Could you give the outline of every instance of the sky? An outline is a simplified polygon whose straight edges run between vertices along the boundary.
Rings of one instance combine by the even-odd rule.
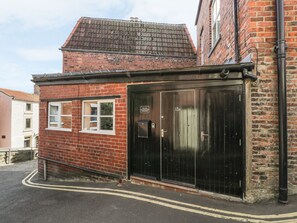
[[[186,24],[191,34],[194,43],[196,44],[195,21],[199,0],[185,0],[181,1],[173,0],[8,0],[10,1],[2,0],[0,3],[0,88],[5,88],[33,93],[32,74],[57,73],[62,73],[62,53],[59,49],[66,40],[79,18],[83,16],[88,17],[118,19],[128,19],[131,17],[138,17],[141,21],[181,24]]]

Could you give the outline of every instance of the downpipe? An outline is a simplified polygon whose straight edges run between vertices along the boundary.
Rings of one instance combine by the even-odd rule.
[[[278,82],[278,92],[279,130],[279,196],[278,201],[283,204],[288,203],[288,163],[287,128],[287,98],[286,91],[287,93],[286,84],[286,43],[285,39],[284,18],[284,0],[276,0],[276,13],[277,31],[275,51],[277,54],[277,60]]]

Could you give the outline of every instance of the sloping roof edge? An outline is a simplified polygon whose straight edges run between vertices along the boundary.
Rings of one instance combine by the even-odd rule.
[[[201,8],[202,2],[202,0],[200,0],[198,4],[198,10],[196,15],[195,24],[196,26],[198,22],[198,21]]]
[[[73,35],[76,31],[79,25],[84,18],[85,17],[81,17],[77,22],[76,24],[69,35],[65,42],[62,46],[61,49],[65,47],[68,43],[72,37]]]
[[[190,43],[192,47],[194,52],[196,53],[194,54],[197,54],[197,50],[194,43],[189,31],[186,25],[182,25],[184,26],[184,29],[188,37]]]
[[[30,102],[39,102],[39,96],[35,94],[32,94],[20,91],[13,90],[2,88],[0,88],[0,92],[10,97],[14,100]]]

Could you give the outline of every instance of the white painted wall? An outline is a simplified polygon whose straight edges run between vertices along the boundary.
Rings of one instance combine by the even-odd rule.
[[[31,146],[34,147],[36,146],[36,142],[35,137],[38,133],[39,127],[39,105],[38,103],[28,102],[13,100],[12,101],[12,112],[11,127],[12,125],[11,132],[11,147],[14,148],[23,148],[24,146],[24,141],[25,137],[31,137]],[[25,122],[27,117],[32,119],[31,129],[26,129]],[[26,111],[26,106],[27,102],[32,104],[32,109],[31,113]]]
[[[11,120],[11,104],[12,98],[1,92],[0,93],[0,149],[4,147],[10,147],[11,145],[11,124],[10,126]],[[2,136],[4,137],[6,138],[2,138]]]

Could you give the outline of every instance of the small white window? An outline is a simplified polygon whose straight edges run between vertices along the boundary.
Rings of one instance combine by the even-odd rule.
[[[24,148],[32,147],[31,146],[31,137],[25,137],[24,140]]]
[[[211,8],[211,12],[212,16],[211,16],[212,34],[212,46],[213,48],[219,39],[220,35],[220,0],[213,0]]]
[[[51,129],[58,129],[71,130],[72,126],[72,102],[53,102],[49,103],[49,110],[48,115],[49,113],[48,122],[48,128]]]
[[[25,121],[25,129],[31,129],[32,127],[32,119],[30,118],[26,118]]]
[[[84,132],[88,132],[114,135],[115,133],[115,105],[114,100],[94,100],[90,101],[83,101],[82,123],[82,131]]]
[[[30,103],[26,103],[26,110],[27,112],[31,112],[32,110],[32,104]]]

